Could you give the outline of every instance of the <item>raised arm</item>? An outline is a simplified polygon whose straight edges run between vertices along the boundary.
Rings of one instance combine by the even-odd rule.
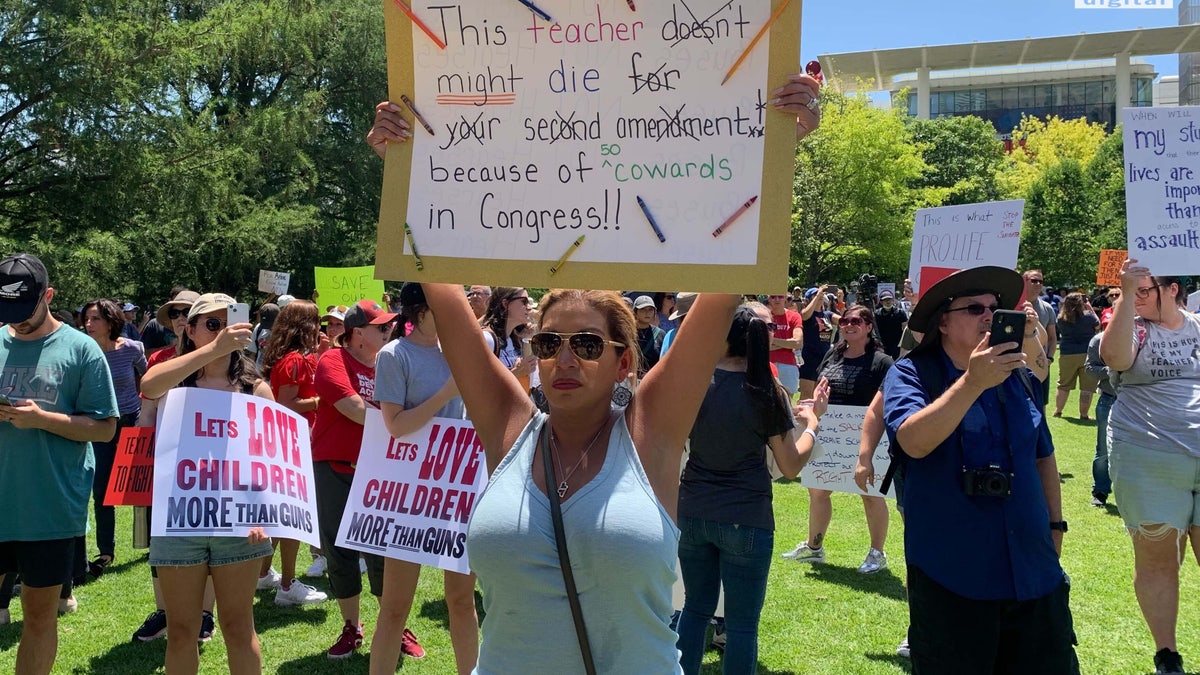
[[[461,286],[446,284],[422,284],[427,301],[436,318],[441,346],[470,418],[483,445],[490,471],[496,467],[535,411],[534,405],[518,381],[488,348]]]
[[[678,466],[684,445],[707,391],[716,363],[726,351],[726,339],[733,315],[741,296],[702,294],[696,300],[670,349],[658,364],[647,374],[630,406],[628,416],[635,446],[651,480],[672,474],[678,483]]]
[[[1100,357],[1113,371],[1122,372],[1133,366],[1137,351],[1135,342],[1134,323],[1136,311],[1133,305],[1133,298],[1137,290],[1139,277],[1151,275],[1148,268],[1136,265],[1137,259],[1127,259],[1123,264],[1121,270],[1121,281],[1122,293],[1115,303],[1108,327],[1103,334],[1100,345]]]
[[[250,343],[252,327],[249,323],[241,323],[227,326],[220,331],[215,340],[185,355],[178,356],[158,364],[148,370],[142,380],[142,393],[146,398],[157,399],[176,386],[190,375],[217,360],[243,348]]]

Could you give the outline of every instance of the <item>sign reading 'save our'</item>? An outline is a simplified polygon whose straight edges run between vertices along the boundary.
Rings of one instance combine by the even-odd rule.
[[[1129,256],[1156,275],[1188,275],[1200,271],[1200,106],[1187,107],[1127,108],[1123,109],[1123,123],[1127,221],[1127,245]]]
[[[378,273],[386,278],[544,287],[621,288],[638,278],[638,287],[694,287],[698,290],[768,290],[786,274],[796,116],[774,110],[772,92],[798,70],[800,2],[701,0],[686,3],[639,0],[633,12],[625,0],[534,0],[554,18],[544,21],[516,0],[465,0],[455,3],[412,3],[412,10],[447,47],[441,49],[390,0],[384,3],[388,42],[389,96],[413,126],[412,142],[388,146],[376,263]],[[721,81],[778,8],[782,13],[726,83]],[[712,233],[736,213],[736,219],[717,236]],[[555,264],[570,250],[568,264]]]
[[[306,420],[278,403],[254,396],[196,388],[179,388],[171,390],[163,400],[154,455],[154,505],[152,519],[152,536],[246,536],[252,528],[262,527],[268,536],[293,539],[320,546],[308,424]]]
[[[393,438],[387,432],[380,411],[368,407],[362,445],[354,479],[338,531],[337,546],[436,567],[465,574],[469,572],[466,545],[467,526],[477,498],[486,484],[487,472],[482,446],[470,421],[435,417],[419,430],[400,438]]]

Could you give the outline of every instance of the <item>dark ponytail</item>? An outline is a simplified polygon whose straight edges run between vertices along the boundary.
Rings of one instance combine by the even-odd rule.
[[[751,307],[742,304],[736,311],[727,338],[727,354],[732,357],[745,357],[746,363],[745,390],[759,412],[767,429],[783,429],[790,418],[790,412],[786,392],[777,382],[771,371],[769,357],[771,336],[766,322],[761,319]]]

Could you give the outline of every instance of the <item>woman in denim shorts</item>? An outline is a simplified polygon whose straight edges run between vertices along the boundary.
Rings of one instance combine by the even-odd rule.
[[[1109,467],[1118,506],[1133,543],[1135,555],[1134,589],[1155,644],[1156,673],[1185,673],[1176,642],[1179,595],[1179,575],[1189,532],[1196,557],[1200,561],[1200,426],[1200,317],[1185,310],[1186,291],[1178,277],[1151,276],[1148,268],[1136,265],[1137,260],[1127,260],[1122,269],[1122,292],[1100,344],[1101,358],[1120,375],[1118,396],[1110,411],[1108,430]]]
[[[230,674],[261,673],[261,655],[253,617],[253,603],[261,558],[273,555],[271,543],[261,528],[256,528],[246,537],[151,537],[149,564],[157,566],[167,615],[167,645],[165,668],[171,675],[196,673],[200,665],[196,637],[200,628],[202,598],[207,578],[211,575],[219,609],[218,618],[227,650]],[[251,339],[250,323],[227,325],[227,307],[236,301],[225,294],[206,294],[199,297],[189,310],[187,327],[180,336],[180,356],[150,368],[141,384],[149,406],[175,386],[195,387],[250,394],[273,401],[270,388],[258,375],[254,365],[242,352]]]

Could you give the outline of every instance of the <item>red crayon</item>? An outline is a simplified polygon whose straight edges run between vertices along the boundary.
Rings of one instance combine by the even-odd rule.
[[[733,214],[723,223],[717,229],[712,232],[713,237],[719,237],[723,231],[754,205],[759,196],[754,196],[746,202]]]

